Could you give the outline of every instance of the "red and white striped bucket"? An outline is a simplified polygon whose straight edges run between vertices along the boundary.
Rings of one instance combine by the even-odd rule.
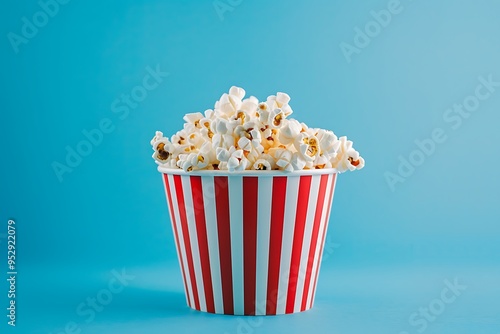
[[[248,171],[240,172],[210,171],[186,172],[158,167],[163,177],[188,306],[199,311],[222,314],[247,315],[271,315],[300,312],[310,309],[313,304],[320,265],[337,175],[334,170],[307,170],[288,173],[276,171]]]

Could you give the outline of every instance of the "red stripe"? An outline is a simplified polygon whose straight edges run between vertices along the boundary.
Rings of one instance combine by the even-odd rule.
[[[303,243],[305,226],[310,192],[311,178],[310,174],[309,176],[301,176],[300,180],[295,223],[293,241],[291,259],[288,290],[287,293],[286,309],[285,313],[293,313],[294,309],[299,270],[300,268],[300,260]]]
[[[287,177],[273,177],[272,202],[270,236],[269,254],[268,275],[267,295],[266,314],[271,315],[276,314],[278,291],[281,254],[285,205],[286,195]]]
[[[326,221],[324,222],[325,226],[325,230],[323,236],[322,241],[320,245],[320,253],[319,262],[322,258],[322,257],[324,249],[324,245],[327,232],[328,228],[330,214],[335,185],[336,179],[336,175],[338,174],[333,174],[332,177],[331,185],[331,189],[329,197],[329,201],[326,203],[328,206],[327,214],[325,218]],[[316,269],[315,278],[314,284],[312,292],[312,296],[311,301],[309,307],[310,309],[312,306],[314,301],[317,284],[318,279],[319,269],[321,263],[318,263],[318,265]]]
[[[172,200],[171,192],[167,174],[163,174],[168,201],[169,207],[173,228],[175,239],[177,249],[179,256],[179,260],[181,268],[184,284],[186,294],[188,302],[188,306],[192,307],[191,302],[189,298],[189,292],[188,292],[186,276],[182,257],[182,253],[180,247],[177,227]]]
[[[201,176],[191,176],[191,186],[195,218],[201,265],[204,288],[206,302],[207,312],[215,313],[215,309],[213,291],[211,274],[208,243],[206,226],[203,193]]]
[[[324,204],[325,193],[328,179],[328,174],[326,174],[321,176],[320,187],[319,186],[318,198],[315,215],[310,247],[309,250],[308,260],[305,279],[304,284],[304,289],[302,299],[301,307],[301,311],[305,310],[307,301],[311,278],[311,274],[314,258],[318,237],[319,229],[321,221],[321,216]]]
[[[243,177],[243,232],[244,238],[243,242],[244,252],[244,315],[255,315],[256,285],[256,263],[257,241],[257,223],[258,201],[258,177]]]
[[[216,209],[218,232],[219,251],[221,274],[223,300],[224,310],[224,314],[234,314],[233,295],[232,273],[231,250],[230,219],[229,203],[228,176],[215,176],[214,181],[216,200]]]
[[[186,252],[186,254],[191,282],[195,305],[195,310],[200,310],[200,305],[193,262],[192,251],[189,234],[184,197],[183,192],[183,188],[181,179],[181,175],[174,175],[174,180],[176,191],[178,205],[179,209],[181,224]]]

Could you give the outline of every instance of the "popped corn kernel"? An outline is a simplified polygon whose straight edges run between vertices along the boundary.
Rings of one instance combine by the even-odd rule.
[[[188,113],[183,118],[185,122],[182,129],[168,139],[158,130],[150,143],[154,151],[153,156],[157,164],[169,168],[180,168],[187,172],[201,169],[237,171],[250,169],[257,170],[282,170],[288,172],[305,169],[320,169],[331,168],[338,172],[358,170],[364,167],[365,161],[353,147],[352,142],[344,136],[339,138],[331,131],[318,128],[310,128],[304,123],[288,118],[293,112],[289,104],[290,96],[282,91],[270,96],[264,101],[259,101],[254,95],[244,99],[246,93],[243,88],[232,86],[228,93],[224,93],[215,104],[213,109],[208,109],[203,112]]]

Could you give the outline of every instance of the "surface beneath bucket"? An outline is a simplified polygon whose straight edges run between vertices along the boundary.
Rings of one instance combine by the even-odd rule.
[[[500,294],[500,268],[493,266],[430,266],[406,265],[375,267],[334,264],[333,261],[322,269],[313,310],[293,315],[251,317],[214,315],[191,310],[186,305],[181,278],[176,262],[146,267],[116,268],[117,273],[107,269],[94,273],[73,271],[66,269],[49,277],[40,275],[36,285],[23,286],[19,301],[17,329],[20,333],[80,333],[140,333],[307,333],[314,329],[314,333],[391,333],[399,334],[418,333],[497,333],[500,329],[500,302],[497,298]],[[123,290],[107,299],[105,291],[114,277],[122,274]],[[31,267],[25,269],[25,275],[36,275],[44,272],[42,268]],[[96,305],[92,306],[92,299],[97,300]]]

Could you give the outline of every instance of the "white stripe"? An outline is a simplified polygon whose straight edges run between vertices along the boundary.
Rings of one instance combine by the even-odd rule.
[[[202,182],[204,205],[206,220],[207,235],[211,273],[214,298],[215,312],[221,314],[224,312],[223,307],[222,286],[221,279],[220,263],[219,252],[217,219],[216,212],[214,180],[214,176],[202,176],[201,178]]]
[[[283,235],[281,253],[279,277],[278,293],[276,313],[279,314],[284,314],[286,309],[286,305],[290,270],[291,256],[297,207],[298,194],[300,178],[299,176],[291,176],[287,178],[285,205],[284,220]]]
[[[331,198],[332,201],[329,203],[327,204],[331,205],[333,204],[333,200],[335,195],[335,189],[337,181],[338,174],[335,174],[335,179],[332,180],[332,188],[333,186],[332,193],[333,191]],[[327,218],[329,222],[329,220],[331,215],[332,210],[331,209]]]
[[[271,206],[273,177],[259,177],[258,184],[258,216],[257,233],[256,282],[256,315],[266,315],[266,310],[267,291],[268,275],[269,249],[270,237]]]
[[[314,288],[314,283],[316,279],[316,270],[318,267],[318,275],[319,273],[319,268],[321,264],[319,259],[320,251],[323,246],[322,242],[323,234],[327,232],[326,229],[326,223],[327,225],[326,217],[328,210],[328,202],[332,184],[331,183],[332,173],[328,177],[321,216],[319,229],[318,238],[315,251],[311,275],[311,279],[310,283],[308,296],[306,304],[306,310],[310,308],[311,304],[312,296]]]
[[[294,312],[299,312],[300,310],[303,295],[307,266],[309,250],[310,247],[314,222],[316,203],[317,201],[321,175],[313,175],[311,179],[311,184],[308,205],[304,235],[300,261],[300,265],[298,277],[297,282],[297,286],[295,302],[294,307]]]
[[[184,289],[185,291],[186,303],[189,304],[188,293],[188,291],[186,285],[184,281],[184,277],[182,274],[182,260],[180,250],[181,246],[177,245],[177,241],[175,237],[175,236],[174,213],[170,210],[171,206],[173,208],[177,205],[175,204],[170,205],[170,201],[169,203],[167,188],[169,188],[170,193],[171,192],[170,187],[168,187],[167,183],[164,178],[162,173],[163,184],[164,182],[165,194],[167,199],[167,203],[168,209],[170,216],[172,232],[174,235],[174,240],[176,243],[176,252],[178,256],[179,265],[179,269],[181,269],[181,274],[183,282]],[[168,177],[168,174],[164,176]]]
[[[173,175],[168,175],[171,193],[172,197],[174,212],[176,223],[178,233],[179,245],[181,252],[182,258],[185,274],[187,288],[191,307],[195,308],[193,293],[191,283],[189,272],[189,268],[187,262],[187,258],[186,254],[183,234],[180,220],[179,209],[176,192],[175,189],[175,185]]]
[[[235,315],[244,315],[244,288],[243,249],[243,193],[242,176],[229,176],[228,180],[230,216],[231,251],[232,271],[233,292],[234,312]]]
[[[197,233],[196,226],[195,215],[190,178],[190,176],[183,175],[181,176],[186,212],[187,221],[191,246],[192,256],[198,294],[200,306],[200,310],[206,312],[207,308],[203,280],[203,276],[201,267],[201,263]]]
[[[331,194],[331,200],[330,202],[330,197],[328,197],[326,204],[330,209],[326,218],[326,229],[328,230],[329,223],[331,215],[333,202],[334,195],[337,178],[335,176],[335,180],[333,177],[336,175],[332,175],[330,182],[331,182],[331,190],[330,188]]]

